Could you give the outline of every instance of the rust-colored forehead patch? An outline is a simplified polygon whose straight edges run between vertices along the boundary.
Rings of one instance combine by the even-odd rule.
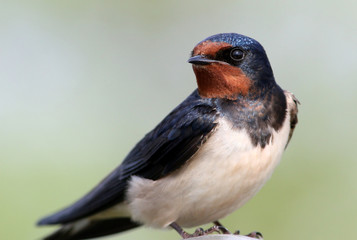
[[[219,50],[232,47],[232,45],[228,43],[224,42],[213,42],[209,40],[208,40],[198,44],[193,50],[193,56],[198,55],[206,55],[214,57]]]

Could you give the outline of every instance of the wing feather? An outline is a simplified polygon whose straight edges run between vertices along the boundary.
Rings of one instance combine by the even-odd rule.
[[[133,175],[155,180],[169,174],[180,167],[194,154],[216,125],[217,114],[215,108],[211,106],[209,101],[200,98],[196,90],[181,104],[176,108],[153,130],[146,135],[133,149],[124,160],[122,164],[117,168],[91,191],[81,199],[70,206],[54,214],[39,221],[39,225],[66,223],[72,222],[81,218],[89,216],[123,201],[125,198],[125,194],[128,182]]]
[[[298,116],[297,118],[298,110],[298,104],[300,104],[299,100],[295,97],[293,93],[290,92],[285,90],[284,93],[287,99],[288,107],[288,109],[290,113],[290,129],[288,141],[286,145],[286,148],[289,143],[293,134],[295,128],[298,122]]]

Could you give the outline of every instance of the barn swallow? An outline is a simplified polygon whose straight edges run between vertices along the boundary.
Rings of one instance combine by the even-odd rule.
[[[223,33],[206,38],[195,46],[188,61],[193,66],[198,88],[181,103],[138,143],[115,170],[86,195],[72,205],[39,221],[38,225],[62,224],[60,229],[44,239],[49,240],[68,240],[93,238],[121,232],[143,225],[155,228],[173,228],[184,238],[192,237],[182,228],[198,226],[212,222],[215,226],[206,231],[197,230],[195,235],[201,235],[219,229],[227,233],[218,221],[240,207],[255,195],[270,177],[290,139],[297,122],[297,100],[292,93],[282,90],[275,81],[272,69],[264,49],[256,40],[236,33]]]

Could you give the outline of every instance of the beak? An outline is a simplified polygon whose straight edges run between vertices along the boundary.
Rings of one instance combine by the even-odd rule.
[[[188,59],[188,62],[194,65],[207,65],[212,63],[216,63],[220,62],[220,61],[209,59],[204,55],[198,55],[194,56]]]

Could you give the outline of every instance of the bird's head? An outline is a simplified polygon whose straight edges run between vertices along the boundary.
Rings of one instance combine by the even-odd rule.
[[[223,98],[234,99],[238,96],[252,96],[263,92],[275,84],[273,73],[268,59],[263,47],[254,39],[235,33],[223,33],[209,37],[197,44],[193,50],[190,59],[187,61],[193,65],[193,69],[195,73],[197,81],[199,93],[202,97],[211,98]]]

